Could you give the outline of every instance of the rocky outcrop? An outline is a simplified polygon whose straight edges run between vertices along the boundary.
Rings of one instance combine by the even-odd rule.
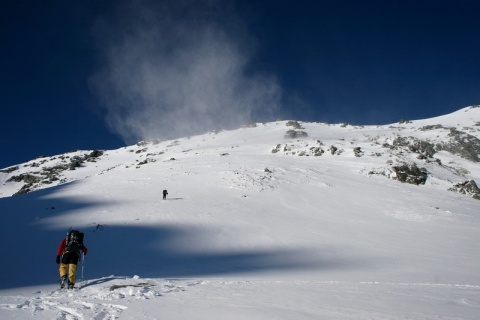
[[[361,149],[360,147],[355,147],[353,150],[355,157],[361,157],[365,154],[364,153]]]
[[[7,183],[10,182],[23,182],[27,184],[31,184],[39,182],[43,179],[42,178],[29,173],[26,173],[14,176],[13,176],[6,181]]]
[[[310,151],[314,156],[322,156],[322,155],[324,152],[324,150],[320,147],[312,147],[311,146]]]
[[[12,167],[11,167],[0,170],[0,173],[7,173],[7,174],[17,170],[20,168],[18,166],[14,166]]]
[[[400,147],[407,148],[410,152],[417,153],[422,156],[426,158],[431,158],[436,152],[434,145],[426,141],[420,140],[413,137],[397,137],[393,142],[393,147]]]
[[[291,120],[286,123],[286,126],[291,126],[295,129],[304,129],[300,124],[298,121],[295,121]]]
[[[453,154],[456,154],[468,160],[475,162],[480,162],[480,139],[476,138],[476,137],[462,131],[452,128],[450,128],[449,138],[451,136],[451,141],[445,143],[441,143],[436,146],[437,149],[447,151]]]
[[[302,148],[302,146],[290,145],[285,144],[282,148],[282,144],[277,144],[277,146],[270,151],[273,153],[280,153],[296,155],[301,156],[322,156],[322,155],[325,151],[320,147],[314,146],[307,149],[308,145],[308,144]],[[317,143],[321,144],[321,142],[317,140]]]
[[[287,138],[295,139],[298,138],[303,138],[308,137],[308,134],[306,132],[302,131],[292,130],[292,129],[287,131],[284,137]]]
[[[415,163],[405,164],[398,166],[393,166],[392,169],[395,174],[392,177],[392,178],[404,183],[408,183],[418,185],[426,183],[427,177],[427,173],[419,169]]]
[[[28,193],[37,189],[40,184],[51,184],[52,182],[60,180],[62,173],[67,170],[75,170],[82,167],[82,165],[85,161],[92,162],[96,162],[104,153],[105,151],[95,150],[87,154],[70,157],[63,155],[58,157],[64,162],[50,167],[45,166],[39,171],[30,172],[12,176],[5,183],[14,182],[23,182],[24,184],[19,191],[13,195],[18,195]],[[34,162],[29,165],[32,168],[38,168],[45,164],[48,160],[42,160],[40,163]],[[19,168],[14,166],[15,170],[8,170],[8,172],[13,172]],[[69,159],[69,164],[67,161]]]
[[[480,200],[480,190],[474,180],[469,180],[471,181],[466,181],[462,183],[455,184],[452,188],[451,188],[447,190],[452,191],[467,195],[469,195],[475,199]]]
[[[274,149],[273,148],[271,152],[274,153],[276,153],[280,151],[281,149],[281,144],[277,144],[277,145]]]
[[[442,150],[462,157],[473,162],[480,162],[480,140],[474,136],[465,132],[452,127],[445,127],[440,125],[424,126],[420,130],[424,131],[431,130],[441,129],[450,131],[448,135],[449,139],[434,144],[428,141],[422,140],[412,137],[397,137],[390,146],[388,143],[383,144],[383,147],[393,150],[397,149],[405,149],[411,152],[418,154],[418,159],[425,159],[432,158],[435,154],[437,152]]]

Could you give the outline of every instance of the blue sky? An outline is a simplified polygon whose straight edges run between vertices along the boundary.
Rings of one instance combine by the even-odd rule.
[[[337,123],[380,124],[431,117],[452,112],[468,105],[480,104],[480,27],[478,20],[480,5],[477,1],[322,1],[292,0],[128,1],[12,1],[3,1],[0,8],[0,65],[1,145],[0,168],[24,162],[42,155],[50,156],[76,149],[114,149],[148,138],[175,138],[224,127],[229,128],[250,121],[271,121],[278,118]]]

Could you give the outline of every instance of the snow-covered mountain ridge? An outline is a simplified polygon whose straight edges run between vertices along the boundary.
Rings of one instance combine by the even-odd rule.
[[[473,185],[458,186],[467,181],[478,181],[480,175],[478,153],[480,107],[469,107],[441,117],[382,126],[359,126],[289,121],[251,124],[237,130],[215,132],[169,141],[147,141],[116,150],[75,152],[37,159],[0,170],[0,251],[2,255],[0,278],[0,319],[136,319],[247,319],[251,320],[280,319],[389,319],[394,320],[417,319],[478,319],[480,307],[480,214],[480,202],[473,198],[477,193]],[[70,226],[83,231],[89,252],[78,273],[77,290],[59,291],[56,248]],[[168,200],[162,200],[162,189],[168,189]]]
[[[431,178],[434,184],[441,184],[443,188],[458,190],[478,198],[480,190],[473,188],[461,188],[458,184],[474,181],[480,178],[472,173],[480,160],[480,106],[471,106],[448,115],[425,120],[406,121],[396,124],[381,126],[353,126],[346,124],[335,125],[292,121],[279,121],[265,124],[255,123],[234,131],[224,131],[218,130],[207,134],[170,141],[144,141],[131,146],[116,150],[102,151],[76,151],[51,157],[44,156],[20,165],[10,167],[0,170],[0,197],[26,193],[109,172],[121,168],[137,169],[152,163],[159,162],[167,166],[181,166],[182,161],[194,158],[201,162],[204,156],[226,156],[233,157],[237,154],[245,154],[253,157],[271,154],[277,156],[322,157],[316,160],[319,164],[327,158],[345,166],[355,168],[362,174],[378,174],[405,182],[424,184],[427,177]],[[250,179],[256,180],[256,184],[268,184],[264,181],[272,176],[272,168],[266,170],[267,174],[255,174],[261,167],[255,169]]]

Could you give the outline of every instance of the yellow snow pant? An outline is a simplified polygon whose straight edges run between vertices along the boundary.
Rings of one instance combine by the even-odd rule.
[[[67,268],[68,270],[68,278],[69,284],[75,284],[76,279],[76,275],[77,265],[75,264],[68,264],[60,263],[59,271],[60,273],[60,278],[61,278],[66,275],[67,275]]]

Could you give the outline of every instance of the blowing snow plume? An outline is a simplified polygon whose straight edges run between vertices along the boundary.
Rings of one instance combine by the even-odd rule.
[[[250,121],[253,114],[271,115],[276,109],[282,96],[275,77],[250,71],[254,46],[231,8],[226,6],[224,1],[167,1],[163,2],[133,1],[120,6],[114,15],[99,22],[95,28],[102,57],[103,67],[92,77],[91,82],[107,113],[107,122],[111,129],[120,134],[128,144],[140,139],[171,138],[202,133],[213,129],[238,127]]]

